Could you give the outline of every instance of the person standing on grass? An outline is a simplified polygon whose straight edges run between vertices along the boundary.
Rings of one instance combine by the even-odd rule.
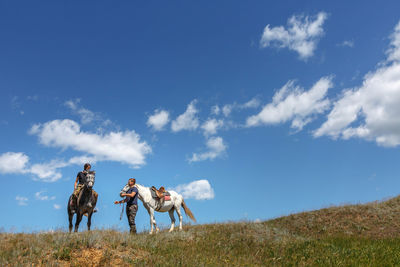
[[[138,196],[138,190],[135,186],[136,181],[133,177],[128,180],[129,190],[125,193],[120,194],[121,196],[126,198],[120,201],[115,201],[114,204],[120,204],[125,202],[127,203],[126,212],[127,217],[130,228],[130,233],[132,234],[136,234],[136,228],[135,219],[138,208],[137,200]]]

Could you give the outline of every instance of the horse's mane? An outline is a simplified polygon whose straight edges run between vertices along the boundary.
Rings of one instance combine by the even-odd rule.
[[[147,187],[143,185],[139,184],[136,183],[135,186],[138,190],[143,190],[141,191],[145,190],[143,191],[149,190],[150,192],[150,187]]]
[[[150,187],[143,186],[145,185],[137,184],[136,182],[135,186],[138,186],[144,189],[148,189]]]

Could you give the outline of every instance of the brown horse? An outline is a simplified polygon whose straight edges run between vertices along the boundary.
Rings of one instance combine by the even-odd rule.
[[[88,218],[87,226],[89,232],[91,225],[91,219],[97,202],[97,198],[93,196],[93,191],[92,189],[95,181],[94,172],[87,174],[85,183],[78,196],[75,212],[73,212],[70,205],[73,195],[71,195],[68,201],[68,207],[67,207],[69,219],[69,232],[71,232],[73,227],[73,223],[72,222],[74,213],[76,213],[77,217],[76,216],[75,230],[73,231],[77,232],[81,221],[84,214],[87,214]]]

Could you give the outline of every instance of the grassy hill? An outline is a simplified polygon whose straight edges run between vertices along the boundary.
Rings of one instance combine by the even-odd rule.
[[[27,234],[0,234],[0,266],[9,265],[27,265],[90,266],[130,266],[134,265],[151,266],[160,265],[173,266],[230,266],[234,265],[251,266],[269,265],[286,266],[400,266],[400,196],[386,201],[355,205],[348,205],[295,214],[259,223],[247,222],[186,226],[182,232],[168,233],[164,232],[151,236],[145,233],[134,236],[111,230],[100,230],[70,234],[64,232]]]

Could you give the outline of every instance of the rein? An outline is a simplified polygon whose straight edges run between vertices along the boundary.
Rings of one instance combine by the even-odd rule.
[[[125,201],[122,206],[122,208],[120,216],[120,220],[122,220],[123,216],[124,209],[125,203]]]

